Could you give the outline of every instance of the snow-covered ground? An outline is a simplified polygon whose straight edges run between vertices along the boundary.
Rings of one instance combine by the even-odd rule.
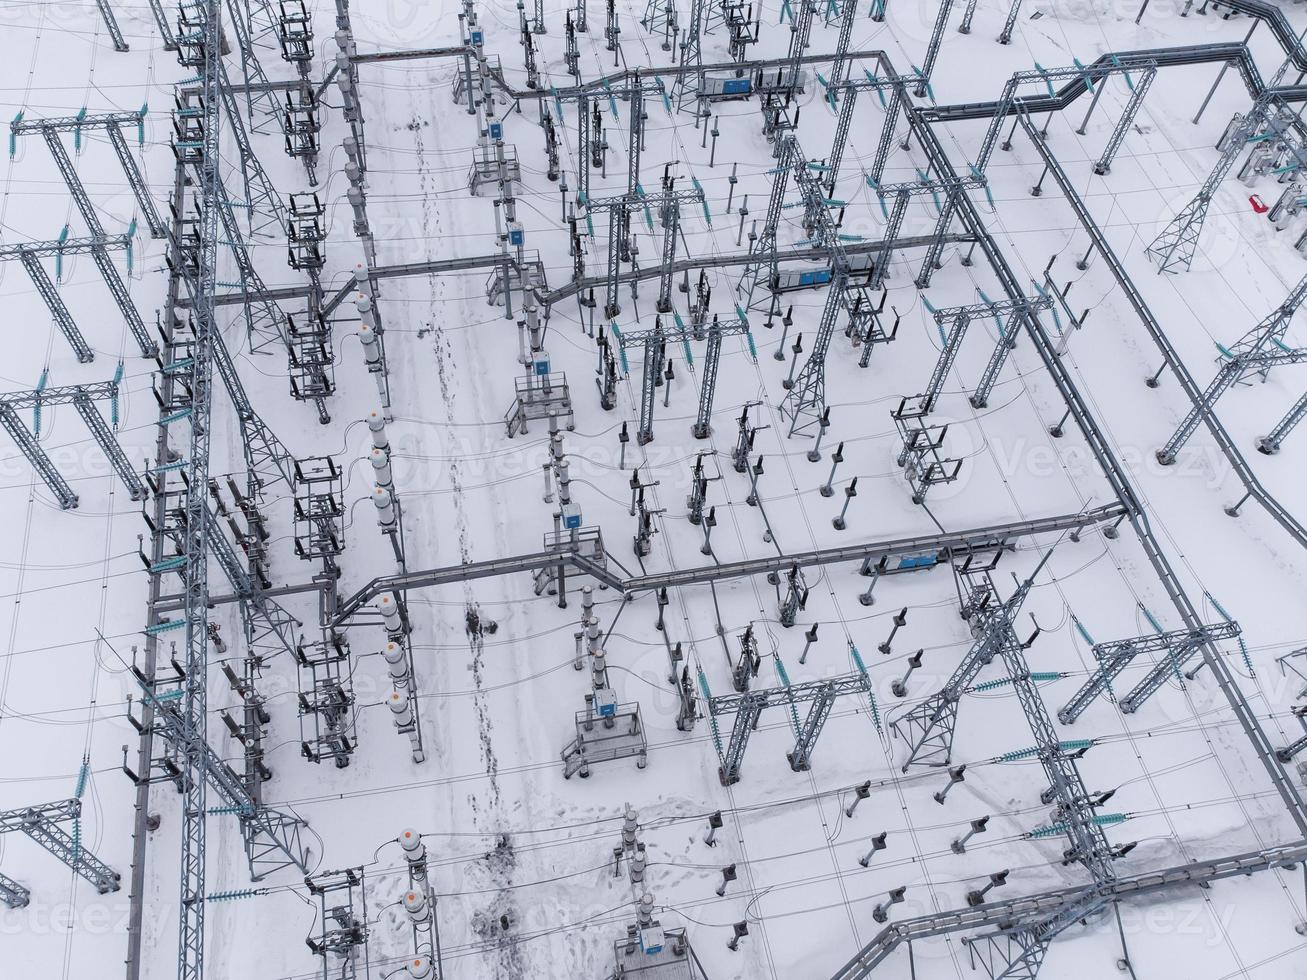
[[[997,661],[960,702],[953,761],[968,768],[941,806],[942,769],[911,767],[890,724],[943,685],[973,642],[947,567],[884,578],[867,606],[858,562],[807,568],[808,602],[790,629],[779,624],[779,590],[762,575],[670,590],[660,632],[657,596],[593,593],[618,700],[639,702],[649,744],[647,768],[622,759],[565,781],[560,756],[590,683],[573,665],[582,580],[571,577],[565,610],[521,572],[408,593],[426,759],[417,765],[391,721],[380,625],[351,627],[357,749],[348,769],[302,759],[295,664],[285,654],[265,664],[267,800],[306,819],[312,871],[365,867],[371,977],[401,975],[413,941],[398,900],[408,881],[396,836],[413,827],[429,848],[446,978],[606,978],[642,891],[665,927],[684,928],[711,980],[828,978],[880,930],[871,913],[891,889],[908,886],[891,919],[956,908],[995,871],[1011,872],[995,899],[1087,883],[1084,867],[1062,864],[1063,836],[1025,836],[1054,822],[1030,728]],[[926,386],[942,341],[931,312],[1003,293],[981,255],[950,244],[928,290],[914,287],[922,250],[898,252],[886,287],[901,327],[865,367],[838,328],[826,370],[830,425],[816,463],[779,412],[798,334],[807,357],[827,292],[794,292],[791,328],[750,311],[751,336],[724,340],[710,438],[693,438],[705,345],[668,345],[674,377],[657,391],[653,442],[636,444],[642,356],[636,347],[610,412],[592,387],[602,314],[565,299],[550,311],[544,347],[570,383],[576,423],[563,442],[585,526],[599,528],[619,577],[1075,513],[1114,502],[1111,489],[1078,431],[1048,435],[1066,407],[1030,341],[1018,342],[985,409],[967,400],[999,337],[990,317],[974,320],[935,412],[961,476],[914,506],[900,467],[892,408]],[[42,411],[40,441],[82,502],[63,512],[10,440],[0,450],[0,809],[70,798],[82,783],[81,843],[123,874],[124,889],[102,896],[20,833],[0,835],[0,871],[32,889],[27,909],[0,909],[4,977],[119,977],[126,952],[135,791],[120,765],[135,766],[140,689],[129,667],[143,644],[149,584],[137,551],[146,523],[70,405]],[[1204,622],[1237,619],[1245,643],[1221,645],[1241,692],[1275,748],[1299,738],[1302,681],[1276,660],[1307,644],[1301,548],[1254,503],[1225,516],[1244,489],[1203,428],[1168,468],[1153,458],[1190,406],[1172,375],[1145,387],[1162,358],[1102,260],[1075,269],[1090,243],[1050,177],[1021,132],[988,165],[989,195],[972,192],[987,225],[1022,284],[1050,273],[1087,322],[1070,336],[1062,359],[1147,509],[1153,531]],[[503,425],[520,368],[516,319],[486,302],[487,269],[382,280],[380,289],[394,421],[389,427],[409,571],[537,552],[558,505],[544,501],[545,423],[510,440]],[[1111,78],[1083,136],[1084,99],[1049,123],[1048,141],[1200,386],[1216,374],[1218,352],[1276,307],[1307,270],[1292,246],[1303,227],[1278,232],[1247,201],[1283,189],[1268,175],[1250,189],[1231,176],[1215,195],[1192,272],[1159,277],[1143,250],[1208,176],[1224,126],[1251,98],[1229,70],[1198,125],[1190,123],[1220,68],[1201,65],[1161,70],[1108,176],[1091,170],[1131,91]],[[1058,737],[1094,741],[1078,764],[1090,792],[1111,790],[1109,840],[1139,845],[1115,863],[1120,875],[1296,841],[1301,837],[1208,668],[1128,715],[1103,698]],[[368,212],[381,266],[496,252],[493,195],[467,192],[477,121],[450,94],[461,59],[360,64],[368,159]],[[1307,977],[1303,873],[1278,870],[1130,904],[1061,934],[1042,968],[1046,979],[1115,976],[1124,941],[1136,977]],[[149,107],[142,135],[124,130],[162,211],[172,189],[172,85],[190,74],[163,48],[147,3],[112,2],[131,51],[114,52],[94,2],[0,4],[0,113],[36,118]],[[1055,714],[1091,673],[1091,644],[1184,625],[1129,524],[1120,533],[1021,539],[994,572],[1005,596],[1055,546],[1018,619],[1045,704]],[[939,105],[995,98],[1012,72],[1090,62],[1105,52],[1244,39],[1249,20],[1178,14],[1176,0],[1154,0],[1137,26],[1135,2],[1026,0],[1010,46],[995,43],[1009,4],[980,0],[971,35],[958,34],[956,3],[931,85]],[[334,313],[337,385],[329,426],[289,394],[282,354],[252,351],[234,306],[220,323],[256,409],[298,458],[333,455],[346,471],[342,595],[396,570],[390,544],[376,529],[366,415],[378,405],[349,300]],[[0,263],[7,320],[5,391],[110,380],[123,362],[117,436],[135,465],[154,466],[156,361],[141,357],[89,254],[63,258],[58,289],[97,357],[79,364],[18,261]],[[764,216],[775,165],[755,100],[714,104],[715,138],[650,96],[640,183],[654,193],[669,165],[683,190],[697,180],[712,218],[685,208],[681,257],[738,255]],[[317,932],[317,904],[293,870],[252,885],[234,818],[210,817],[207,893],[260,891],[207,904],[208,976],[293,979],[323,974],[303,938]],[[870,672],[873,694],[837,700],[806,773],[786,764],[805,706],[764,711],[737,783],[723,788],[717,772],[732,715],[678,732],[668,648],[681,645],[698,695],[728,693],[740,636],[752,625],[763,656],[756,687]],[[576,104],[562,106],[564,194],[547,176],[538,100],[499,101],[499,116],[521,159],[517,214],[555,289],[572,278],[563,200],[576,198]],[[1267,490],[1297,516],[1307,515],[1301,431],[1274,457],[1253,446],[1303,392],[1301,368],[1285,367],[1222,398],[1218,413]],[[7,244],[88,233],[39,134],[25,134],[5,162],[0,237]],[[176,973],[180,807],[169,781],[151,789],[142,975],[155,980]],[[458,4],[356,0],[350,13],[359,53],[461,44]],[[345,285],[363,256],[347,199],[339,95],[327,88],[317,191],[328,209],[326,295]],[[866,180],[886,114],[876,96],[862,94],[837,187],[847,235],[878,239],[886,217]],[[892,0],[884,23],[859,13],[850,48],[885,51],[900,71],[922,63],[938,4]],[[137,207],[104,133],[86,131],[73,158],[109,236],[129,230]],[[112,253],[149,328],[166,295],[165,246],[138,225],[130,254]],[[294,556],[290,496],[282,484],[266,494],[274,583],[304,584],[316,569]],[[482,0],[478,20],[510,86],[526,85],[515,4]],[[598,98],[610,147],[591,197],[626,191],[628,103]],[[642,0],[621,0],[621,66],[666,66],[672,57],[641,26]],[[809,158],[828,158],[837,117],[810,76],[797,135]],[[563,9],[549,2],[536,43],[543,88],[567,87]],[[915,977],[970,976],[969,951],[953,936],[913,944]],[[636,808],[649,863],[641,887],[612,872],[626,805]],[[717,521],[711,558],[685,512],[692,468],[701,453]],[[253,145],[282,195],[311,189],[266,123]],[[600,4],[579,44],[583,80],[615,72]],[[238,703],[213,656],[209,736],[225,759],[242,757],[218,715]],[[269,286],[302,284],[278,236],[262,235],[250,247]],[[212,475],[240,468],[239,429],[219,389]],[[657,279],[621,289],[621,330],[653,327]],[[651,554],[636,557],[629,478],[637,465],[655,518]],[[742,405],[753,401],[758,488],[730,465]],[[336,4],[314,0],[315,80],[334,62]],[[986,122],[936,126],[955,167],[975,159]],[[752,58],[783,57],[791,32],[769,0]],[[709,270],[713,312],[733,321],[741,266]],[[891,152],[883,183],[915,180],[928,161],[916,142]],[[1264,26],[1248,42],[1263,76],[1273,75],[1283,55]],[[913,199],[903,234],[929,234],[939,211],[928,194]],[[656,266],[663,240],[635,213],[639,265]],[[596,217],[585,274],[603,274],[608,221]],[[229,603],[212,611],[239,663],[239,616]],[[821,10],[809,53],[833,51],[839,26]],[[282,600],[316,638],[316,597]],[[728,60],[721,27],[702,37],[704,62]],[[949,843],[986,815],[989,829],[956,855]],[[807,237],[792,207],[777,237],[787,246]],[[269,76],[292,77],[274,45],[259,52]],[[908,977],[909,952],[900,949],[878,973]],[[821,495],[836,444],[844,447],[831,498]],[[905,699],[890,690],[920,648]],[[702,841],[712,812],[724,816],[715,848]],[[878,651],[901,608],[909,611],[887,654]],[[872,792],[849,819],[843,811],[865,780]],[[225,180],[238,186],[235,148],[226,143]],[[844,531],[831,526],[856,475]],[[858,861],[884,831],[887,844],[864,869]],[[726,947],[736,922],[750,925],[736,952]],[[1296,29],[1307,27],[1300,4],[1283,5]],[[1153,661],[1126,670],[1119,694]],[[727,864],[739,877],[716,894]]]

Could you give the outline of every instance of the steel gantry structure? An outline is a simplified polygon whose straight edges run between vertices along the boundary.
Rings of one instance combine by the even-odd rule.
[[[89,114],[85,108],[75,116],[45,118],[27,120],[22,112],[11,124],[11,132],[15,135],[39,131],[47,140],[51,138],[45,134],[73,131],[80,144],[81,133],[88,130],[104,129],[152,237],[159,238],[165,234],[166,228],[150,195],[143,176],[122,131],[122,126],[135,126],[138,130],[138,142],[144,143],[144,124],[148,109],[144,107],[138,111]]]
[[[1094,819],[1092,801],[1073,759],[1058,738],[1023,654],[1032,639],[1023,644],[1014,633],[1015,618],[1035,579],[1051,555],[1051,549],[1007,601],[1000,602],[987,574],[971,583],[965,606],[977,639],[942,689],[893,723],[894,732],[909,742],[910,750],[903,771],[915,762],[943,766],[950,762],[959,700],[967,692],[982,668],[997,657],[1002,660],[1036,742],[1036,753],[1050,786],[1042,795],[1041,802],[1059,802],[1058,826],[1071,842],[1063,860],[1083,863],[1100,885],[1114,877],[1111,848],[1100,825]]]
[[[794,721],[795,745],[788,757],[792,770],[799,771],[809,770],[812,751],[838,696],[854,694],[867,695],[871,690],[871,680],[864,668],[846,675],[764,689],[754,689],[710,698],[708,704],[711,717],[735,714],[728,745],[722,754],[719,777],[723,785],[731,785],[739,780],[744,755],[751,735],[756,728],[763,708],[773,705],[789,706]],[[811,705],[803,722],[798,721],[797,707],[800,703]]]
[[[975,641],[941,689],[891,723],[892,730],[908,744],[909,750],[901,771],[906,772],[914,763],[935,766],[948,765],[951,759],[959,702],[984,667],[993,661],[1014,626],[1016,617],[1033,584],[1033,575],[1022,583],[1006,601],[998,602],[991,583],[981,581],[966,599]]]
[[[187,368],[187,421],[190,431],[187,455],[181,462],[187,474],[182,499],[185,521],[179,532],[184,567],[181,616],[174,620],[161,619],[147,626],[147,631],[181,631],[183,674],[166,710],[160,710],[156,693],[155,717],[164,725],[177,756],[182,788],[181,866],[179,907],[178,980],[201,980],[204,974],[205,875],[206,867],[207,790],[212,780],[228,806],[237,807],[242,820],[255,820],[268,812],[250,802],[247,790],[239,780],[228,780],[207,740],[207,681],[209,634],[208,562],[214,537],[208,497],[212,399],[217,326],[214,302],[225,199],[220,178],[220,117],[224,83],[220,0],[182,0],[177,38],[179,62],[199,73],[197,151],[192,157],[199,212],[192,263],[185,263],[183,278],[191,299],[193,341]],[[297,848],[297,822],[288,827],[278,821],[273,835],[292,862]]]
[[[1096,173],[1107,173],[1155,77],[1160,52],[1142,51],[1103,55],[1091,64],[1029,70],[1014,73],[1007,81],[997,100],[920,109],[928,118],[943,121],[990,119],[973,167],[973,173],[984,174],[999,143],[1003,121],[1022,112],[1035,115],[1060,111],[1084,94],[1092,94],[1096,105],[1109,78],[1119,74],[1126,78],[1131,95],[1094,167]],[[1023,85],[1044,85],[1048,94],[1019,95],[1018,91]],[[1060,89],[1054,89],[1054,82],[1066,82]],[[1009,149],[1006,141],[1001,148]],[[1212,46],[1202,46],[1204,52]]]
[[[696,188],[687,191],[669,191],[648,195],[639,190],[615,196],[595,199],[582,195],[580,201],[588,215],[604,211],[608,213],[607,269],[604,314],[605,318],[612,320],[622,311],[617,298],[620,264],[623,254],[629,255],[629,217],[633,212],[657,207],[666,214],[676,214],[683,203],[703,203],[703,191]],[[670,217],[670,227],[665,229],[667,241],[674,250],[677,218]],[[664,262],[663,269],[670,268],[670,262]]]
[[[132,500],[143,500],[147,495],[146,487],[119,444],[111,428],[95,405],[97,401],[108,399],[114,402],[113,416],[116,428],[119,378],[104,383],[39,389],[0,395],[0,423],[15,442],[46,485],[55,496],[61,508],[70,509],[77,507],[79,499],[38,441],[38,437],[17,414],[19,410],[32,410],[39,415],[43,408],[72,405],[128,490]]]
[[[1028,116],[1021,116],[1023,128],[1099,253],[1151,338],[1157,346],[1169,368],[1243,484],[1248,495],[1259,503],[1275,521],[1303,547],[1307,547],[1307,529],[1282,505],[1263,488],[1226,429],[1207,404],[1206,400],[1157,319],[1139,292],[1069,178]],[[1195,629],[1202,625],[1195,614],[1185,616],[1187,627]],[[1155,565],[1168,566],[1160,553]],[[1215,647],[1207,646],[1206,650],[1215,657]],[[1180,599],[1180,606],[1187,604],[1188,599]]]
[[[1238,623],[1225,622],[1202,626],[1199,630],[1183,629],[1097,644],[1091,650],[1099,666],[1085,683],[1057,713],[1058,721],[1070,725],[1103,693],[1112,694],[1112,683],[1138,656],[1153,653],[1165,653],[1165,657],[1137,687],[1119,701],[1123,711],[1131,712],[1168,676],[1178,675],[1182,665],[1206,644],[1232,639],[1240,635]]]
[[[1304,276],[1274,311],[1229,347],[1219,347],[1223,361],[1217,374],[1201,394],[1201,403],[1195,405],[1182,421],[1165,446],[1157,451],[1157,459],[1165,465],[1174,462],[1179,451],[1198,427],[1205,413],[1210,414],[1220,396],[1251,375],[1258,374],[1264,378],[1272,367],[1307,361],[1307,348],[1291,348],[1284,343],[1284,337],[1296,312],[1307,297],[1307,276]]]
[[[1281,132],[1289,126],[1287,120],[1295,114],[1280,102],[1276,94],[1269,90],[1259,95],[1247,114],[1238,119],[1231,131],[1225,134],[1217,163],[1192,201],[1184,207],[1148,247],[1147,254],[1157,260],[1159,273],[1190,268],[1211,200],[1237,159],[1246,149],[1249,142],[1256,140],[1269,130]],[[1288,66],[1287,60],[1270,84],[1277,85]]]
[[[1202,625],[1196,610],[1152,532],[1148,518],[1127,474],[1094,418],[1036,313],[1028,313],[1021,318],[1024,329],[1118,500],[1125,506],[1126,514],[1164,588],[1186,627],[1197,630]],[[1307,809],[1300,793],[1275,756],[1275,750],[1243,696],[1222,656],[1212,643],[1202,645],[1201,654],[1296,826],[1307,837]],[[965,226],[975,238],[985,258],[999,279],[1008,298],[1015,300],[1023,295],[1018,279],[982,221],[978,210],[964,188],[956,187],[950,192]],[[957,176],[952,164],[924,112],[908,109],[909,126],[939,175]],[[1018,116],[1029,137],[1041,148],[1044,144],[1027,114]],[[1052,158],[1044,146],[1045,163]]]
[[[88,363],[94,359],[95,353],[84,337],[54,284],[50,279],[41,261],[45,257],[55,257],[57,266],[64,255],[89,253],[102,248],[106,250],[130,249],[132,239],[130,235],[76,238],[69,237],[66,227],[63,236],[57,240],[0,245],[0,260],[19,259],[38,293],[45,302],[57,327],[67,340],[80,362]]]
[[[1025,310],[1041,311],[1052,307],[1052,297],[1041,296],[1032,299],[1025,297],[1015,300],[1000,300],[960,307],[936,310],[934,318],[940,330],[943,346],[925,391],[917,396],[913,414],[928,415],[933,412],[948,374],[956,360],[957,355],[972,319],[989,314],[994,318],[998,334],[995,348],[970,399],[972,406],[980,409],[985,406],[1015,340],[1018,319]]]
[[[827,100],[839,103],[836,131],[826,163],[826,191],[828,196],[833,196],[838,181],[844,154],[849,142],[859,92],[869,89],[876,92],[885,111],[885,117],[871,168],[864,176],[875,185],[881,181],[892,143],[896,122],[901,112],[902,98],[898,80],[880,78],[868,70],[864,70],[865,79],[833,80],[827,89]],[[890,89],[890,100],[885,100],[884,89]]]
[[[152,357],[158,354],[158,345],[149,334],[130,296],[127,288],[110,257],[106,243],[108,236],[60,137],[63,126],[43,127],[38,120],[26,125],[19,118],[11,124],[11,133],[17,134],[34,129],[39,129],[62,176],[91,237],[90,252],[141,351],[142,356]],[[140,198],[148,195],[142,183],[139,188],[134,184],[133,189]],[[111,130],[116,128],[118,122],[111,121],[105,124]]]
[[[706,339],[698,408],[692,431],[696,438],[708,438],[722,342],[728,336],[748,335],[750,331],[747,319],[740,317],[724,323],[715,314],[709,322],[704,311],[695,310],[690,324],[686,324],[679,314],[674,314],[674,324],[667,328],[659,315],[653,328],[633,331],[614,330],[622,351],[635,347],[644,348],[645,360],[641,382],[640,417],[636,440],[642,445],[652,440],[655,390],[661,376],[662,364],[668,344],[679,343],[688,348],[689,341]]]
[[[82,843],[80,836],[81,801],[78,797],[46,804],[0,811],[0,835],[11,832],[20,832],[39,844],[76,874],[92,884],[100,895],[119,890],[120,874],[106,864]],[[61,825],[70,822],[74,823],[74,832],[70,835]],[[27,890],[23,889],[12,898],[27,894]],[[6,898],[6,904],[16,908],[11,902]]]

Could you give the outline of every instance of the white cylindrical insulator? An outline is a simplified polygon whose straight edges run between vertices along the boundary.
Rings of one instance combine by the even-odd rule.
[[[370,431],[373,447],[389,451],[389,443],[386,431],[386,419],[382,412],[375,409],[369,412],[365,420]]]
[[[361,158],[357,141],[353,136],[347,136],[342,141],[342,146],[349,160],[357,162],[361,161]]]
[[[652,895],[646,892],[640,896],[637,912],[637,922],[643,928],[650,926],[652,922],[654,899]]]
[[[359,335],[367,365],[370,371],[380,371],[381,359],[381,350],[374,329],[368,323],[361,323],[359,330]]]
[[[559,492],[559,499],[562,504],[570,504],[571,500],[570,493],[570,486],[569,465],[568,460],[563,459],[558,462],[556,467]]]
[[[531,348],[533,352],[539,352],[542,348],[542,341],[541,328],[538,317],[538,309],[533,305],[527,305],[525,310],[527,318],[527,327],[529,332]]]
[[[389,634],[397,634],[402,632],[402,621],[397,603],[392,595],[383,595],[376,601],[376,607],[382,617],[384,626]]]
[[[411,725],[413,721],[413,716],[408,697],[404,692],[392,692],[387,701],[395,726],[401,728]]]
[[[370,461],[374,471],[374,478],[377,486],[388,490],[393,487],[393,476],[388,452],[380,448],[374,448],[370,454]]]
[[[419,833],[412,829],[405,829],[399,836],[398,840],[407,860],[415,863],[424,859],[426,855],[426,849]]]
[[[388,673],[397,688],[407,688],[409,675],[407,660],[404,649],[401,645],[392,641],[387,643],[383,651],[383,657],[386,661]]]
[[[357,163],[348,160],[345,165],[344,170],[347,179],[352,186],[359,187],[362,185],[363,174]]]
[[[405,893],[402,899],[403,908],[413,922],[423,921],[428,915],[428,904],[425,892],[415,889]]]
[[[373,295],[373,287],[370,268],[366,262],[356,264],[355,273],[355,287],[366,297],[371,298]]]
[[[406,969],[408,976],[417,980],[429,980],[433,975],[433,967],[431,959],[425,956],[418,956],[408,961]]]
[[[396,515],[393,496],[387,488],[378,486],[373,489],[373,501],[377,511],[378,521],[381,527],[389,529],[396,525]]]
[[[355,302],[360,318],[360,323],[367,326],[375,333],[377,325],[376,318],[371,299],[361,290]]]

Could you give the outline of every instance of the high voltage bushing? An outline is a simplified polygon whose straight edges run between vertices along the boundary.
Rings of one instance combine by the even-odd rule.
[[[440,980],[442,974],[438,967],[440,952],[436,914],[436,898],[428,876],[427,852],[419,834],[412,830],[404,830],[398,839],[403,852],[409,875],[409,888],[401,898],[401,905],[412,930],[414,953],[405,966],[408,976],[417,980]]]
[[[386,699],[396,731],[408,737],[414,763],[424,762],[426,757],[422,734],[416,683],[414,674],[410,636],[411,628],[404,610],[393,595],[387,594],[377,599],[376,608],[382,619],[388,643],[401,647],[405,668],[402,672],[405,682],[401,688],[398,684]],[[395,652],[386,647],[391,656],[387,657],[388,672],[393,678],[395,671],[391,669],[389,661],[395,657]]]
[[[384,353],[384,346],[379,332],[372,302],[367,296],[362,296],[355,302],[360,318],[359,335],[368,373],[373,375],[384,410],[388,419],[390,403],[388,377]]]

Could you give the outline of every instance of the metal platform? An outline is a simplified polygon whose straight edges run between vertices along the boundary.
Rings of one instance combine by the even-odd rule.
[[[505,417],[508,438],[528,431],[528,423],[535,420],[546,419],[555,414],[564,419],[566,427],[570,432],[574,427],[574,414],[565,372],[555,372],[539,376],[521,376],[515,379],[516,398]]]
[[[605,715],[603,707],[596,710],[588,699],[588,708],[575,714],[576,737],[562,752],[565,779],[579,773],[583,779],[589,776],[589,768],[592,763],[613,761],[634,756],[637,760],[637,767],[643,769],[647,762],[647,740],[641,719],[638,702],[612,706],[611,713]]]

